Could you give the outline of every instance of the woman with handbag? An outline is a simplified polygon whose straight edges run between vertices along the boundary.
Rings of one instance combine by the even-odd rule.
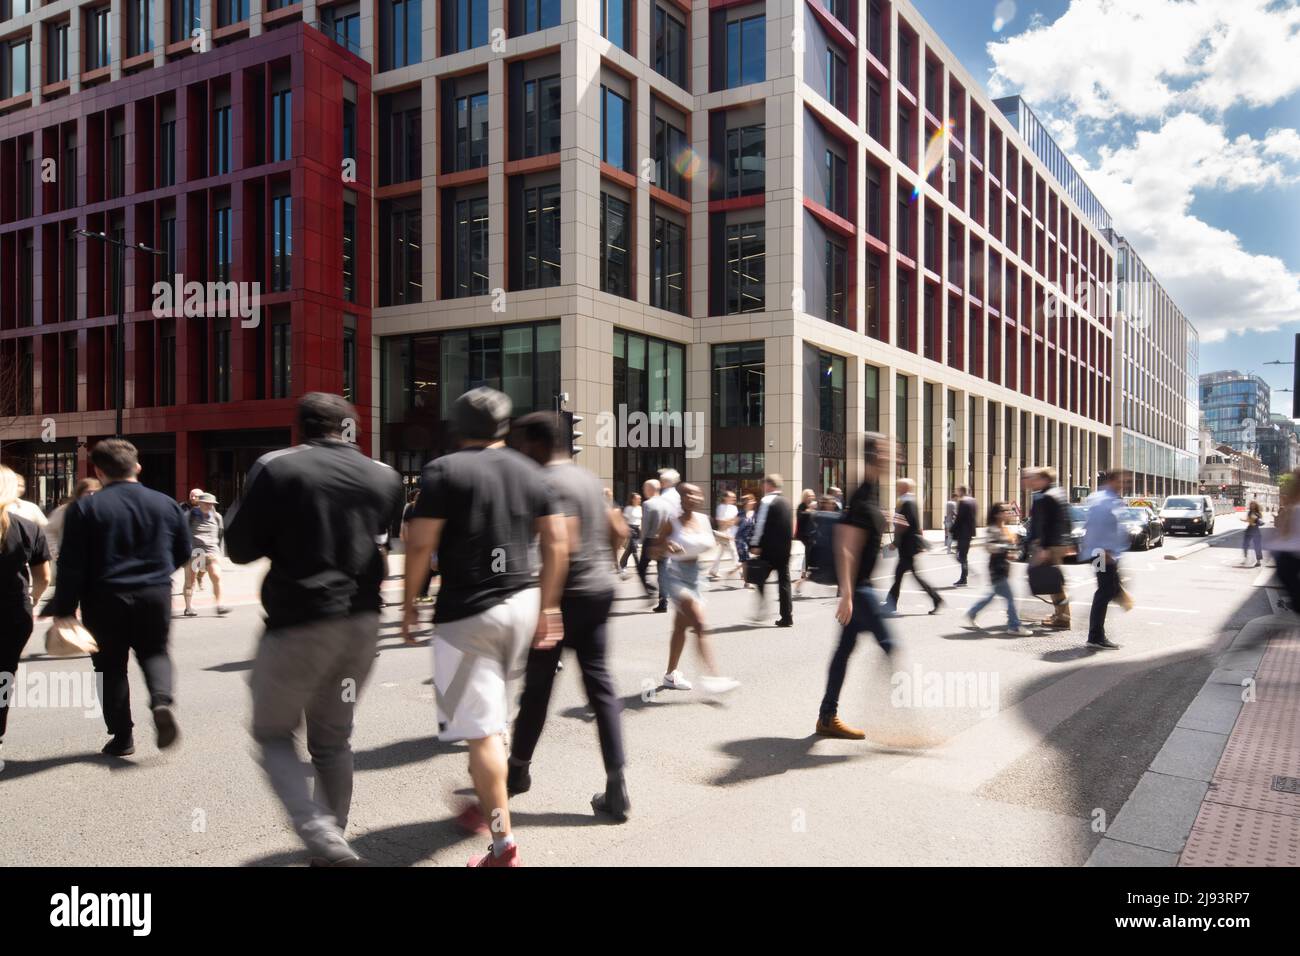
[[[693,686],[682,674],[678,667],[685,645],[688,628],[695,630],[699,650],[707,675],[701,678],[701,686],[706,692],[716,694],[729,691],[739,686],[738,681],[719,675],[706,635],[707,630],[699,584],[699,557],[714,546],[712,526],[702,510],[703,498],[698,486],[683,482],[678,486],[682,511],[665,523],[654,543],[654,549],[665,557],[664,594],[675,609],[667,670],[663,678],[663,687],[689,691]]]
[[[19,499],[17,475],[9,468],[0,465],[0,678],[6,685],[0,693],[0,749],[6,731],[9,705],[19,660],[33,629],[33,610],[48,585],[50,557],[44,531],[34,523],[20,516],[13,507]]]

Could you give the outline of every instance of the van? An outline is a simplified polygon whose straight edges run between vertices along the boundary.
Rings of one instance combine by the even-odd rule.
[[[1164,524],[1165,532],[1170,534],[1182,532],[1206,536],[1212,533],[1214,528],[1215,510],[1213,501],[1206,495],[1178,495],[1167,498],[1158,515]]]

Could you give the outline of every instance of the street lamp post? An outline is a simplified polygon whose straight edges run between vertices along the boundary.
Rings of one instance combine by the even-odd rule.
[[[114,368],[115,404],[115,437],[121,439],[123,431],[123,417],[125,398],[124,365],[125,295],[125,250],[129,248],[160,256],[166,255],[165,251],[152,248],[142,243],[129,243],[103,232],[78,229],[76,233],[84,237],[97,240],[115,247],[116,265],[116,284],[115,293],[117,309]]]

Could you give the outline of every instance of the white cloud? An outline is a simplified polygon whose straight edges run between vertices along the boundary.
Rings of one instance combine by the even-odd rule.
[[[1032,103],[1067,102],[1076,117],[1154,119],[1176,109],[1206,109],[1220,111],[1239,104],[1255,107],[1271,105],[1300,90],[1300,3],[1295,0],[1074,0],[1064,14],[1053,23],[1037,23],[1018,35],[987,45],[994,67],[989,86],[996,96],[1018,91]]]
[[[1112,215],[1118,231],[1126,235],[1208,342],[1235,331],[1266,330],[1300,320],[1300,276],[1275,256],[1252,253],[1237,235],[1199,219],[1190,212],[1197,195],[1240,190],[1275,190],[1279,196],[1278,215],[1294,215],[1300,180],[1300,133],[1290,128],[1272,129],[1260,136],[1228,135],[1223,114],[1232,107],[1255,109],[1275,105],[1300,90],[1300,0],[1075,0],[1055,22],[1036,21],[1024,32],[987,46],[994,65],[989,85],[995,96],[1018,92],[1033,106]],[[1084,145],[1096,147],[1094,163],[1078,155]]]
[[[1244,135],[1229,139],[1221,125],[1189,112],[1170,118],[1159,130],[1138,132],[1131,146],[1101,149],[1099,163],[1091,169],[1083,159],[1075,158],[1093,191],[1114,216],[1117,230],[1127,237],[1186,314],[1195,321],[1205,341],[1214,341],[1230,331],[1266,330],[1300,320],[1300,277],[1276,257],[1249,252],[1236,235],[1198,219],[1190,211],[1197,191],[1272,190],[1295,196],[1294,188],[1300,181],[1300,153],[1293,148],[1300,138],[1295,129],[1276,130],[1259,139]]]

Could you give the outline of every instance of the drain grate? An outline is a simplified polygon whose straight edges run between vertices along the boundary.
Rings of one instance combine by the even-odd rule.
[[[1279,792],[1288,793],[1300,794],[1300,777],[1293,777],[1289,776],[1275,775],[1272,779],[1272,789]]]

